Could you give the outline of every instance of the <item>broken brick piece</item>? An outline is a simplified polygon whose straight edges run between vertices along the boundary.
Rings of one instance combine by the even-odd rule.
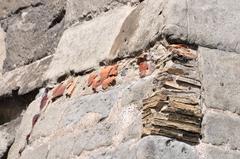
[[[46,93],[42,98],[41,102],[40,103],[40,110],[41,110],[47,105],[48,101],[48,95]]]
[[[113,65],[111,70],[110,71],[109,76],[117,76],[118,74],[118,65],[116,64],[117,65]]]
[[[92,88],[95,92],[97,89],[102,83],[101,79],[98,77],[94,79],[92,84]]]
[[[100,76],[100,80],[102,81],[108,78],[112,69],[112,66],[107,66],[101,70],[99,74]]]
[[[186,58],[189,59],[195,59],[197,58],[197,54],[196,54],[192,51],[191,51],[187,45],[181,44],[171,44],[173,45],[169,45],[167,48],[169,49],[169,51],[173,52],[173,53]]]
[[[53,89],[52,94],[52,99],[54,99],[63,95],[66,88],[66,86],[62,83],[60,84]]]
[[[115,77],[110,77],[106,79],[102,82],[102,89],[105,90],[106,89],[110,86],[112,86],[116,84],[116,82]]]
[[[70,81],[72,82],[68,84],[66,92],[66,96],[71,97],[72,94],[76,86],[77,82],[77,78],[73,80]]]
[[[34,127],[40,116],[40,114],[36,114],[36,116],[35,114],[32,120],[32,129]]]
[[[148,74],[149,66],[147,62],[143,62],[139,64],[139,71],[140,77],[144,77]]]
[[[26,141],[28,145],[29,143],[29,141],[31,134],[30,132],[26,137]],[[19,151],[20,155],[22,153],[24,149],[20,150]]]
[[[97,74],[93,73],[89,75],[88,82],[88,87],[90,87],[93,83],[94,80],[97,76]]]

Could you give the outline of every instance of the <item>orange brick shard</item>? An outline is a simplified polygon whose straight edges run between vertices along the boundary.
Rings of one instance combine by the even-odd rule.
[[[197,58],[197,54],[193,53],[189,48],[187,45],[181,44],[174,44],[170,45],[166,48],[168,49],[175,54],[182,56],[188,59],[195,59]]]
[[[90,87],[93,83],[94,80],[97,76],[97,74],[93,73],[89,75],[88,82],[88,87]]]
[[[70,80],[67,86],[66,95],[66,96],[71,97],[71,96],[73,93],[76,87],[77,81],[77,77],[76,79]]]
[[[95,92],[96,91],[98,87],[102,84],[102,82],[99,77],[98,77],[94,79],[92,84],[92,88]]]
[[[100,80],[103,81],[108,78],[112,69],[112,66],[107,66],[101,70],[99,76],[100,74]]]
[[[40,103],[40,110],[41,110],[46,106],[48,102],[48,97],[46,93],[42,98],[41,102]]]
[[[118,65],[116,64],[117,65],[113,65],[110,71],[109,76],[117,76],[118,74]]]
[[[112,86],[116,84],[116,80],[115,77],[110,77],[106,79],[102,82],[102,89],[104,90],[108,88],[110,86]]]
[[[27,144],[29,144],[29,141],[31,134],[30,132],[26,137]],[[22,153],[24,149],[20,149],[22,150],[19,150],[20,155]]]
[[[34,127],[40,116],[40,114],[36,114],[36,116],[35,114],[32,120],[32,129]]]
[[[53,89],[52,94],[52,99],[56,99],[55,98],[63,96],[64,92],[66,88],[66,86],[62,83],[60,84]]]
[[[143,62],[139,64],[139,71],[140,77],[144,77],[148,74],[149,66],[147,62]]]

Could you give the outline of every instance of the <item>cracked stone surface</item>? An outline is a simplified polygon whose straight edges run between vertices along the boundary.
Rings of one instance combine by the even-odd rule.
[[[15,2],[15,1],[3,3],[3,7],[14,5],[18,6],[18,11],[14,11],[14,6],[13,7],[10,12],[13,15],[8,18],[1,21],[2,26],[6,32],[6,58],[4,62],[3,68],[4,72],[10,71],[20,66],[23,66],[31,63],[48,55],[53,54],[63,31],[63,24],[65,12],[66,12],[64,6],[65,6],[64,1],[55,0],[53,1],[40,1],[37,3],[30,3],[25,2],[27,7],[25,7],[24,2]]]
[[[131,12],[133,8],[128,6],[123,6],[96,18],[91,21],[86,22],[80,25],[75,26],[66,30],[63,35],[60,41],[52,62],[51,61],[50,67],[45,76],[49,79],[54,79],[67,73],[71,71],[78,72],[90,69],[99,65],[100,62],[106,59],[109,55],[110,50],[114,40],[118,34],[122,24],[127,16]]]
[[[68,2],[67,0],[66,11],[67,9],[66,16],[66,20],[65,18],[66,25],[71,25],[75,23],[84,21],[88,21],[94,18],[102,13],[107,12],[115,8],[123,5],[129,3],[133,5],[139,3],[139,0],[93,0],[89,1],[81,0],[69,0]]]
[[[238,80],[240,77],[240,64],[239,62],[240,58],[239,54],[222,51],[214,49],[200,48],[198,52],[201,52],[201,64],[203,75],[203,81],[204,95],[206,107],[211,108],[230,111],[234,113],[240,114],[240,106],[239,108],[240,100],[239,95],[240,85],[240,81]]]
[[[240,118],[239,116],[231,114],[218,113],[214,112],[210,112],[206,113],[204,118],[203,121],[203,132],[204,136],[203,141],[207,143],[210,143],[214,145],[229,145],[229,147],[233,150],[239,149],[240,147],[240,140],[239,135],[240,125],[239,127]]]

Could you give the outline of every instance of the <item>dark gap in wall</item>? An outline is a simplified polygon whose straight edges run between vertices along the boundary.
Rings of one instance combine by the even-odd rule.
[[[26,9],[30,7],[34,7],[32,8],[38,7],[43,5],[43,3],[39,2],[38,3],[27,6],[24,6],[19,8],[12,13],[13,14],[19,14],[21,11]]]
[[[25,110],[30,103],[35,99],[35,97],[38,93],[38,89],[36,89],[24,95],[18,95],[18,88],[17,90],[13,90],[13,92],[12,96],[5,97],[1,97],[0,100],[0,125],[10,121],[16,118],[21,114],[23,110]]]
[[[13,143],[12,144],[8,146],[7,150],[4,154],[1,159],[7,159],[9,151]]]
[[[61,23],[62,19],[63,20],[66,13],[66,10],[64,9],[62,9],[58,14],[53,17],[55,17],[49,26],[48,29],[50,29],[56,25],[60,23]]]

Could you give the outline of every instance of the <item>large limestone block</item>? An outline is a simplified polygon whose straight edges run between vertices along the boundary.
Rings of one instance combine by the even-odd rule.
[[[209,49],[200,47],[199,50],[201,57],[201,66],[203,82],[203,86],[204,90],[203,93],[204,101],[207,107],[216,109],[227,110],[240,114],[240,97],[239,99],[240,91],[239,93],[240,87],[240,55],[235,53],[226,52],[213,49]]]
[[[232,51],[240,53],[239,38],[239,32],[240,18],[239,16],[240,12],[239,8],[240,4],[238,0],[230,0],[232,1],[220,0],[213,1],[205,0],[184,0],[180,2],[175,0],[168,0],[163,13],[166,18],[165,25],[162,32],[171,40],[175,41],[181,40],[186,41],[189,43],[195,43],[195,44],[211,48],[216,48],[227,51]]]
[[[52,58],[52,56],[48,56],[29,65],[21,67],[9,72],[7,72],[2,76],[4,77],[0,77],[0,96],[11,95],[13,90],[14,91],[19,95],[23,95],[36,89],[42,87],[44,80],[43,76],[46,70],[47,70]]]
[[[6,56],[6,52],[5,39],[5,34],[4,30],[0,27],[0,78],[2,76],[3,64],[4,61]]]
[[[198,155],[194,147],[191,146],[182,142],[179,142],[166,137],[156,136],[147,136],[149,137],[145,137],[139,141],[136,147],[137,150],[135,155],[137,159],[150,159],[148,158],[155,159],[159,159],[157,158],[166,159],[198,159]]]
[[[41,0],[1,0],[0,5],[0,20],[4,19],[5,18],[6,18],[12,14],[16,13],[18,9],[19,9],[33,5],[34,5],[40,1]]]
[[[6,58],[4,62],[4,72],[10,71],[14,69],[31,63],[44,57],[54,53],[60,38],[63,31],[64,20],[65,10],[65,0],[55,0],[47,1],[45,0],[37,3],[29,4],[27,1],[22,2],[24,0],[18,1],[14,0],[9,4],[13,5],[19,4],[17,9],[18,11],[2,21],[1,22],[3,27],[6,32],[6,47],[7,49]],[[28,4],[24,5],[25,2]],[[1,1],[0,6],[2,6]]]
[[[203,141],[206,143],[210,143],[214,145],[226,145],[230,147],[231,149],[236,150],[236,149],[240,150],[240,138],[239,134],[240,128],[240,118],[238,115],[234,115],[231,113],[220,113],[209,111],[204,116],[202,124],[203,127],[202,132],[204,134]]]
[[[128,56],[132,56],[150,46],[150,44],[155,42],[154,41],[160,36],[164,18],[162,15],[162,12],[164,8],[164,4],[165,4],[163,0],[147,0],[138,5],[138,6],[127,18],[124,23],[119,34],[114,43],[111,50],[111,54],[110,58],[122,58]]]
[[[8,149],[12,144],[14,142],[16,131],[20,123],[21,119],[22,118],[18,118],[14,120],[13,120],[10,122],[0,126],[0,158],[2,158],[6,157]]]
[[[72,125],[81,121],[87,113],[93,113],[97,114],[101,118],[106,118],[117,99],[120,88],[104,93],[95,94],[87,96],[80,97],[80,96],[70,99],[72,100],[66,99],[61,99],[51,104],[48,109],[46,113],[42,114],[41,119],[40,117],[41,122],[37,123],[34,129],[34,131],[32,135],[32,140],[34,140],[42,136],[46,136],[51,135],[51,133],[67,126]],[[63,114],[61,115],[58,114]]]
[[[240,158],[240,154],[239,151],[234,151],[225,149],[220,147],[214,146],[206,146],[206,151],[203,153],[205,153],[204,156],[206,157],[200,159],[218,159],[216,158],[221,159],[238,159]]]
[[[46,77],[50,79],[58,77],[67,73],[71,71],[78,72],[97,66],[98,66],[101,61],[109,57],[109,53],[114,41],[117,36],[124,21],[129,14],[133,8],[127,6],[119,8],[105,14],[90,21],[84,22],[83,24],[67,29],[64,33],[60,41],[52,62],[48,71]]]
[[[20,125],[19,126],[16,133],[15,140],[9,151],[8,155],[8,159],[15,159],[20,157],[20,152],[25,148],[27,140],[26,142],[26,139],[27,135],[31,132],[32,126],[32,120],[34,116],[35,115],[39,112],[40,98],[38,98],[38,99],[32,102],[28,107],[28,108],[24,114]]]
[[[87,0],[89,1],[83,0],[69,0],[68,2],[67,0],[66,13],[65,22],[67,26],[72,24],[75,22],[87,20],[87,21],[92,19],[93,18],[97,15],[101,14],[102,12],[106,12],[116,7],[118,7],[129,2],[136,3],[140,1],[138,0]]]
[[[9,134],[6,132],[0,130],[0,158],[2,158],[5,154],[7,152],[8,148],[14,140],[14,137],[13,137]]]

